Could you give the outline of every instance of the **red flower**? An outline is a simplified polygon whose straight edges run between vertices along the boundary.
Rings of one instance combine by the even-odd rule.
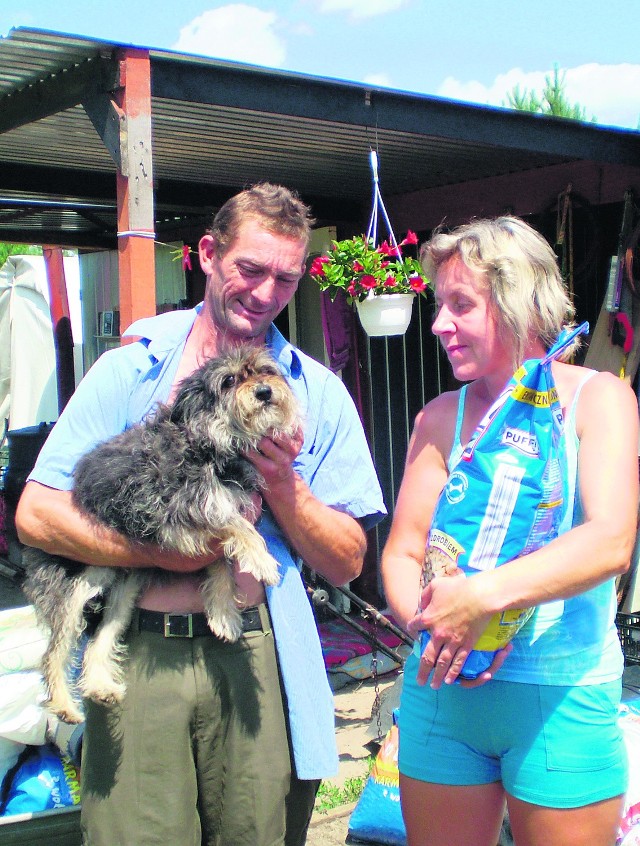
[[[310,268],[310,274],[314,275],[323,276],[325,275],[323,265],[331,261],[331,259],[327,256],[319,256],[314,259]]]
[[[364,270],[364,266],[358,261],[356,259],[353,263],[353,271],[356,272],[361,272]]]
[[[427,282],[418,275],[409,277],[409,284],[412,290],[417,293],[420,293],[426,290],[427,286]]]
[[[390,245],[386,240],[376,249],[380,254],[390,256],[400,256],[401,254],[400,248]]]
[[[395,276],[391,275],[385,279],[384,284],[385,287],[395,287],[396,285],[396,281]]]
[[[405,239],[402,241],[402,245],[413,245],[418,243],[418,239],[416,233],[408,229]]]
[[[377,286],[377,282],[374,276],[368,274],[361,277],[359,281],[362,287],[367,290],[374,290]]]
[[[354,282],[351,282],[347,288],[347,292],[349,296],[354,297],[356,296],[356,287]]]

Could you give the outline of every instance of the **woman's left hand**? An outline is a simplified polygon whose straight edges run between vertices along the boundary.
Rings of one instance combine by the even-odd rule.
[[[431,688],[438,689],[442,683],[450,684],[456,681],[471,650],[485,629],[492,615],[482,607],[474,581],[461,574],[434,578],[425,588],[421,597],[421,610],[408,624],[409,634],[418,639],[422,630],[429,630],[430,639],[421,656],[418,677],[418,684],[425,684],[431,675]],[[507,652],[504,656],[500,655],[485,674],[468,684],[462,681],[463,685],[474,687],[489,680],[505,659]]]

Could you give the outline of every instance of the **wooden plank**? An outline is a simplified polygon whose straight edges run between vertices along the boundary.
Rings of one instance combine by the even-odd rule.
[[[120,325],[122,330],[141,317],[156,315],[154,236],[154,203],[152,158],[150,61],[147,51],[126,48],[121,51],[120,70],[121,89],[116,93],[116,104],[125,117],[120,121],[121,167],[116,175],[118,218]]]

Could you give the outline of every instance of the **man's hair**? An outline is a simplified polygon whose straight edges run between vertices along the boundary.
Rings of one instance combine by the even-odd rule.
[[[296,192],[282,186],[265,182],[256,184],[230,198],[215,215],[207,232],[216,239],[218,257],[224,255],[230,247],[237,236],[241,224],[248,219],[253,219],[270,232],[305,241],[308,246],[311,234],[311,228],[315,221],[311,215],[310,208],[304,204]]]
[[[572,327],[575,310],[563,283],[555,254],[545,238],[521,219],[511,216],[504,216],[494,219],[480,219],[461,226],[449,233],[438,231],[421,248],[420,257],[425,273],[434,283],[438,269],[451,258],[458,257],[469,269],[481,273],[503,337],[514,345],[514,364],[519,365],[524,357],[526,345],[532,336],[541,341],[546,350],[552,346],[562,329]]]

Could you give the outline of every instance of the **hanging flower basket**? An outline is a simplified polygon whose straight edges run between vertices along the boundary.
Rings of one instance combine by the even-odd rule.
[[[411,321],[413,304],[415,297],[414,293],[400,293],[376,296],[370,293],[365,299],[355,302],[360,321],[366,333],[372,337],[401,335],[406,332]]]
[[[310,275],[332,299],[342,290],[350,304],[355,304],[363,327],[368,334],[373,336],[396,335],[405,333],[411,318],[413,301],[416,294],[426,294],[429,283],[418,260],[410,255],[403,255],[403,247],[416,245],[418,240],[414,232],[408,231],[405,238],[398,244],[392,230],[378,186],[376,153],[371,151],[371,164],[374,176],[374,202],[367,235],[361,235],[340,241],[333,241],[327,255],[317,257],[311,265]],[[378,207],[382,210],[389,232],[389,238],[376,246]]]

